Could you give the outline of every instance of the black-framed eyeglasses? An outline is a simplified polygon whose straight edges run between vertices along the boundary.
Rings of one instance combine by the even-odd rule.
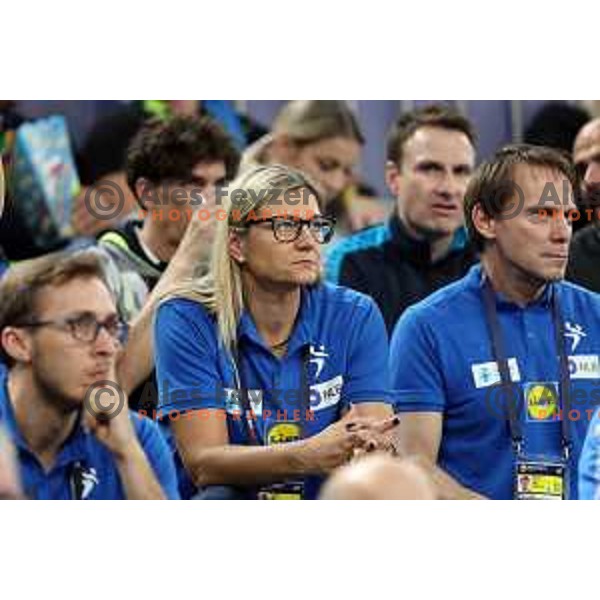
[[[83,313],[78,315],[67,317],[61,319],[41,321],[30,321],[18,324],[17,327],[33,328],[46,327],[53,327],[68,332],[76,340],[86,343],[92,343],[96,341],[101,329],[105,329],[111,338],[121,343],[125,343],[128,332],[128,325],[117,316],[111,316],[103,321],[98,321],[92,313]]]
[[[270,223],[275,239],[280,242],[289,243],[298,240],[305,225],[307,227],[314,240],[320,244],[325,244],[329,242],[335,233],[335,227],[336,221],[334,217],[328,216],[317,216],[311,219],[302,219],[290,217],[274,217],[258,220],[251,220],[247,222],[247,226],[257,225],[263,223]]]

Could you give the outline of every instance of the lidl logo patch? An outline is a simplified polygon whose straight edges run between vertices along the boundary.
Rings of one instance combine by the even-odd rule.
[[[529,382],[524,385],[524,394],[527,410],[527,421],[543,421],[556,420],[558,415],[559,406],[558,391],[558,387],[556,382]]]
[[[301,428],[299,424],[290,422],[274,424],[270,429],[267,436],[267,441],[268,445],[274,445],[298,441],[301,437]]]

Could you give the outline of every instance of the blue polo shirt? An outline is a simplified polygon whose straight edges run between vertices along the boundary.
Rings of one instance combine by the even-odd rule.
[[[483,301],[483,282],[481,266],[476,264],[464,278],[444,288],[408,310],[398,322],[392,337],[390,353],[390,373],[392,392],[397,409],[401,412],[437,412],[443,414],[443,429],[438,458],[439,465],[466,487],[492,498],[509,499],[513,494],[513,471],[515,459],[502,399],[491,386],[500,382],[498,366],[494,359]],[[578,461],[588,426],[600,401],[600,296],[567,282],[559,282],[547,286],[539,300],[522,308],[498,294],[496,303],[512,380],[520,392],[519,416],[523,424],[525,453],[534,458],[561,458],[561,424],[562,412],[558,393],[559,369],[551,310],[551,294],[558,294],[565,333],[571,381],[571,409],[569,415],[573,444],[570,462],[570,498],[577,498]]]
[[[387,335],[381,314],[372,300],[363,294],[329,284],[320,284],[302,290],[300,310],[289,341],[287,354],[281,359],[275,356],[261,338],[249,313],[243,313],[238,327],[240,380],[249,391],[249,401],[255,420],[256,435],[260,444],[280,443],[294,440],[299,425],[304,427],[304,438],[315,435],[339,419],[344,409],[355,403],[389,402],[387,359],[388,351]],[[186,411],[201,409],[225,409],[230,444],[250,444],[246,418],[241,418],[241,407],[232,360],[219,343],[215,319],[198,302],[178,298],[166,301],[158,308],[155,326],[155,346],[159,393],[159,415],[166,427]],[[320,483],[320,478],[310,477],[305,480],[306,498],[316,497]],[[310,389],[310,403],[302,402],[301,372],[307,368],[307,385]]]
[[[16,447],[21,480],[24,492],[30,499],[61,500],[73,499],[74,478],[78,478],[83,488],[82,499],[105,500],[125,499],[124,491],[111,452],[90,433],[86,433],[81,426],[77,427],[62,447],[50,471],[46,472],[35,456],[29,449],[16,423],[12,405],[8,398],[7,381],[7,371],[1,368],[0,379],[0,421],[6,429]],[[160,484],[169,499],[179,499],[176,474],[169,448],[158,428],[150,419],[137,417],[132,414],[131,418],[138,438]]]

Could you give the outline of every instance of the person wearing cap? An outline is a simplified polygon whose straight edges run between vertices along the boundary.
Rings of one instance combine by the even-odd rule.
[[[397,421],[389,403],[387,365],[387,338],[382,318],[373,301],[365,295],[320,282],[320,248],[333,236],[335,221],[322,215],[318,188],[301,172],[277,165],[248,170],[230,185],[222,202],[226,217],[218,220],[210,273],[189,286],[173,289],[156,311],[155,345],[159,400],[158,418],[166,429],[177,452],[182,497],[211,497],[212,490],[221,489],[237,497],[275,499],[315,499],[323,476],[358,453],[379,450],[394,452]]]
[[[523,145],[505,147],[477,170],[466,192],[465,219],[469,233],[481,254],[481,264],[472,267],[466,276],[406,310],[394,330],[390,350],[390,371],[392,394],[401,416],[400,434],[407,451],[439,465],[455,482],[455,498],[488,497],[494,499],[557,499],[578,497],[578,463],[586,433],[598,401],[600,378],[600,296],[563,281],[571,238],[576,174],[569,160],[553,149]]]
[[[156,424],[127,411],[126,398],[116,382],[115,363],[125,329],[117,314],[115,302],[106,283],[103,265],[95,253],[83,252],[74,254],[60,253],[48,255],[13,267],[0,284],[0,356],[7,366],[0,377],[0,423],[16,447],[19,474],[25,496],[34,499],[153,499],[178,498],[176,475],[170,452]]]

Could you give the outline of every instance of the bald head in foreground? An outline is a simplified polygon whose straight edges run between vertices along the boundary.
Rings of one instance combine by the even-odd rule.
[[[381,454],[366,457],[338,469],[333,474],[322,488],[320,499],[325,500],[435,500],[436,496],[433,485],[424,469],[414,460],[410,458],[401,459]]]

